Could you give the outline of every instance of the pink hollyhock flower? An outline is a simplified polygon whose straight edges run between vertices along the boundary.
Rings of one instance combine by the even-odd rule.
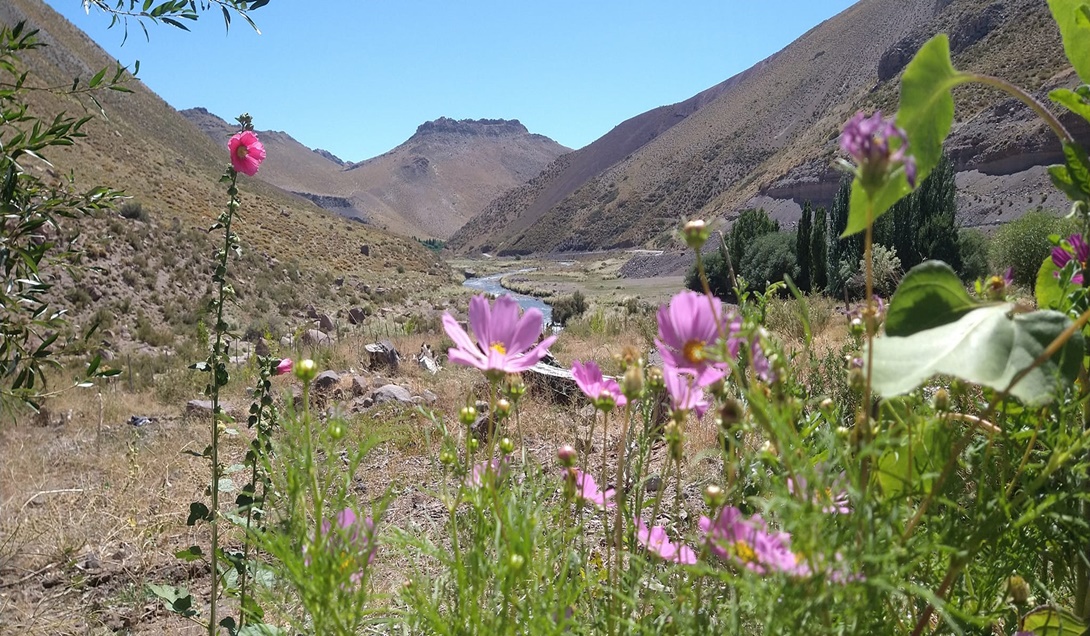
[[[274,369],[273,375],[282,375],[286,374],[291,373],[293,366],[293,361],[289,358],[284,358],[286,359],[281,359]]]
[[[577,499],[591,503],[600,508],[611,508],[615,506],[615,502],[610,500],[615,496],[615,489],[609,488],[603,493],[592,476],[576,468],[570,468],[571,474],[574,478],[574,482],[576,489],[575,495]]]
[[[471,299],[469,307],[469,323],[478,343],[473,343],[466,332],[448,312],[444,314],[442,320],[445,331],[456,344],[448,352],[448,357],[452,362],[481,369],[489,378],[498,380],[508,373],[517,373],[530,368],[546,355],[548,347],[556,340],[556,336],[549,336],[535,346],[535,342],[542,332],[543,318],[539,310],[530,307],[520,318],[517,301],[506,295],[496,299],[492,307],[484,295],[479,295]]]
[[[654,526],[649,529],[638,516],[635,520],[636,526],[636,540],[650,552],[667,561],[689,565],[695,564],[698,560],[695,551],[687,545],[681,544],[674,545],[669,539],[663,526]]]
[[[705,533],[710,551],[723,559],[732,561],[758,574],[765,574],[778,572],[799,576],[809,575],[809,568],[789,549],[790,535],[782,532],[770,533],[763,519],[756,515],[748,519],[743,518],[741,511],[734,507],[724,507],[714,522],[703,515],[699,522],[700,529]]]
[[[666,388],[671,401],[671,406],[674,411],[695,411],[698,419],[703,417],[710,405],[704,394],[703,388],[697,380],[693,371],[686,369],[679,369],[666,366],[663,370],[663,377]]]
[[[908,140],[904,131],[896,126],[893,119],[883,119],[880,111],[875,112],[871,117],[867,117],[860,111],[845,124],[840,139],[840,147],[854,162],[853,170],[864,184],[872,184],[887,177],[890,172],[903,167],[909,185],[915,188],[916,178],[916,165],[914,157],[907,155]],[[900,142],[896,150],[892,150],[890,141],[897,138]]]
[[[668,306],[664,305],[658,311],[658,338],[654,341],[664,360],[664,365],[692,371],[701,386],[707,386],[724,377],[727,373],[726,365],[708,359],[706,349],[718,340],[720,334],[720,326],[725,318],[728,322],[726,326],[729,354],[736,358],[742,341],[732,336],[741,329],[741,319],[733,312],[725,313],[720,300],[690,291],[684,291],[674,296]]]
[[[336,530],[330,520],[324,520],[321,527],[321,536],[327,536],[324,550],[335,557],[341,573],[350,572],[351,583],[358,583],[362,580],[364,568],[373,561],[377,546],[373,543],[374,523],[369,515],[360,521],[352,509],[346,508],[336,516]],[[305,565],[309,566],[311,562],[304,544]]]
[[[572,366],[572,374],[577,384],[584,394],[588,396],[599,410],[610,410],[614,406],[623,406],[627,403],[627,399],[622,392],[616,380],[612,379],[605,379],[598,365],[592,361],[588,361],[585,365],[576,359]]]
[[[1076,262],[1076,272],[1070,281],[1074,284],[1079,285],[1083,283],[1082,270],[1086,268],[1090,257],[1090,247],[1084,239],[1081,234],[1073,234],[1060,245],[1052,248],[1051,257],[1054,264],[1060,270],[1073,260]],[[1054,272],[1055,277],[1059,278],[1059,272]]]
[[[256,174],[261,164],[266,159],[266,151],[254,131],[244,131],[231,137],[228,144],[232,167],[238,172],[251,176]]]

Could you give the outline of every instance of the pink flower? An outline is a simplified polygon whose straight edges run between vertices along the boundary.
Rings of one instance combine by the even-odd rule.
[[[577,499],[591,503],[601,508],[611,508],[615,506],[615,501],[610,501],[615,495],[615,489],[609,488],[604,492],[600,491],[595,479],[589,474],[583,472],[576,468],[570,468],[570,474],[574,479],[576,490],[575,494]]]
[[[1072,284],[1081,285],[1083,281],[1082,271],[1090,261],[1090,247],[1083,238],[1081,234],[1073,234],[1060,245],[1052,248],[1051,257],[1054,264],[1060,270],[1073,260],[1076,264],[1076,271],[1071,280]],[[1059,278],[1059,272],[1054,272],[1055,277]]]
[[[232,167],[238,172],[251,176],[256,174],[261,164],[266,159],[266,151],[255,133],[251,131],[244,131],[231,137],[228,144]]]
[[[509,467],[509,457],[505,457],[493,459],[491,463],[484,461],[476,463],[471,470],[468,481],[471,486],[478,488],[485,484],[489,474],[493,475],[495,482],[499,482],[507,475]]]
[[[689,546],[682,544],[676,545],[671,542],[662,526],[654,526],[649,529],[638,516],[635,520],[636,526],[636,540],[650,552],[667,561],[689,565],[697,563],[696,553]]]
[[[719,339],[722,320],[730,320],[727,325],[728,349],[731,357],[737,357],[741,342],[732,336],[741,329],[741,319],[731,311],[725,317],[722,304],[718,298],[710,297],[690,291],[684,291],[674,296],[668,306],[660,307],[657,318],[659,338],[654,341],[664,360],[664,366],[693,371],[699,386],[707,386],[727,375],[726,365],[708,359],[706,349]]]
[[[444,314],[442,320],[445,331],[456,345],[448,350],[449,361],[481,369],[488,377],[498,380],[506,373],[517,373],[530,368],[546,355],[548,347],[556,340],[556,336],[549,336],[535,346],[535,342],[541,333],[543,321],[541,312],[531,307],[520,317],[517,301],[507,295],[497,298],[491,308],[485,296],[479,295],[471,299],[469,309],[469,323],[478,343],[473,343],[466,332],[448,312]]]
[[[366,517],[362,520],[358,520],[354,510],[345,507],[336,517],[337,526],[335,531],[330,520],[323,520],[320,534],[328,537],[324,546],[326,553],[336,559],[338,569],[342,574],[350,571],[349,578],[352,583],[358,583],[362,580],[365,567],[372,562],[376,549],[373,539],[374,531],[374,523],[371,517]],[[309,566],[311,562],[306,546],[303,547],[305,565]]]
[[[809,575],[809,568],[789,549],[790,535],[783,532],[769,532],[766,523],[757,515],[745,520],[740,510],[734,507],[724,507],[714,522],[704,515],[700,518],[699,527],[705,533],[710,551],[723,559],[732,561],[758,574],[778,572],[799,576]]]
[[[281,359],[274,369],[273,371],[273,375],[282,375],[286,374],[291,373],[293,366],[293,361],[289,358],[284,358],[286,359]]]
[[[627,398],[623,395],[617,382],[613,379],[604,379],[602,372],[595,362],[589,361],[585,365],[577,360],[572,364],[572,374],[578,386],[600,410],[608,410],[615,406],[624,406],[627,402]]]
[[[693,371],[686,369],[679,369],[666,366],[663,371],[663,377],[670,400],[673,411],[695,411],[698,419],[703,417],[710,405],[705,397],[703,389],[697,380]]]

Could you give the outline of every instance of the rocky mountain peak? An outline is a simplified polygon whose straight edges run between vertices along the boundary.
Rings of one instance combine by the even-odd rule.
[[[457,120],[445,117],[441,117],[436,120],[426,122],[420,125],[413,137],[418,138],[425,136],[440,134],[486,137],[515,136],[528,134],[528,130],[519,120],[491,119],[469,119]]]

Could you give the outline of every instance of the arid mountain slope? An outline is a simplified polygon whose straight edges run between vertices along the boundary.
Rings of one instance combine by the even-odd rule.
[[[124,189],[144,212],[137,218],[106,217],[80,220],[85,257],[101,269],[82,273],[81,280],[59,279],[61,300],[79,320],[89,313],[102,313],[116,323],[117,341],[138,339],[138,323],[186,332],[205,311],[215,236],[206,232],[228,201],[224,186],[217,181],[229,162],[225,144],[215,142],[140,83],[131,81],[132,94],[102,91],[98,96],[109,118],[96,116],[84,130],[89,135],[72,147],[45,152],[56,168],[31,162],[27,167],[60,180],[60,175],[73,174],[78,187],[105,184]],[[233,322],[243,328],[252,321],[294,329],[299,308],[314,303],[332,312],[350,303],[364,285],[392,287],[414,283],[432,285],[447,280],[450,271],[415,241],[343,219],[259,179],[240,178],[242,210],[234,229],[241,238],[244,258],[230,267],[240,297],[231,307]],[[112,61],[89,38],[39,0],[5,0],[0,3],[0,22],[12,25],[22,21],[39,30],[38,38],[47,46],[24,57],[34,86],[70,86],[74,77],[86,79]],[[90,106],[56,91],[32,91],[32,112],[51,119],[58,112],[97,114]],[[268,165],[277,165],[275,145]],[[149,27],[153,43],[156,31]]]
[[[789,226],[804,199],[827,202],[840,176],[831,170],[839,127],[858,109],[894,111],[900,73],[920,44],[937,32],[949,32],[957,67],[1000,75],[1035,90],[1062,79],[1066,66],[1056,29],[1042,0],[864,0],[814,28],[789,46],[750,69],[674,108],[680,109],[676,121],[634,147],[623,145],[616,130],[571,156],[562,158],[528,185],[494,201],[451,240],[450,247],[465,252],[476,250],[509,253],[671,244],[671,235],[682,219],[696,217],[730,219],[740,210],[755,204],[766,205]],[[994,164],[993,157],[1020,156],[1029,148],[1049,148],[1036,123],[1028,122],[1014,146],[998,151],[1001,144],[1012,145],[1010,131],[975,128],[975,138],[962,144],[957,164],[963,172]],[[959,92],[958,120],[966,123],[1000,102],[997,93],[975,88]],[[609,158],[590,168],[574,169],[576,159],[583,153]],[[625,127],[658,117],[658,109],[627,121]],[[1014,159],[1007,168],[1025,168],[1025,162]]]
[[[422,124],[408,141],[383,155],[355,164],[346,164],[327,152],[309,149],[286,133],[270,131],[260,133],[272,152],[261,177],[270,183],[300,195],[331,211],[406,236],[446,239],[491,200],[511,188],[522,185],[568,149],[546,137],[530,133],[518,120],[456,120],[442,118]],[[201,107],[181,112],[215,140],[226,139],[234,128]]]

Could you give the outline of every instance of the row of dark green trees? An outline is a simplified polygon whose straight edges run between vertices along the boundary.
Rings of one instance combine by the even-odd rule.
[[[781,231],[779,224],[762,209],[745,210],[731,227],[721,245],[705,256],[704,262],[713,293],[726,300],[735,300],[729,269],[751,290],[763,290],[768,283],[781,280],[788,274],[803,292],[827,294],[838,298],[863,296],[864,281],[860,262],[863,255],[863,234],[840,239],[847,224],[851,181],[843,180],[829,209],[805,203],[796,232]],[[978,232],[960,232],[956,224],[955,175],[951,162],[945,157],[914,193],[902,200],[876,223],[874,231],[876,293],[889,294],[900,279],[901,274],[924,260],[937,259],[947,262],[968,282],[986,274],[989,266],[986,239]],[[688,275],[687,286],[699,290],[700,284],[694,268]]]

